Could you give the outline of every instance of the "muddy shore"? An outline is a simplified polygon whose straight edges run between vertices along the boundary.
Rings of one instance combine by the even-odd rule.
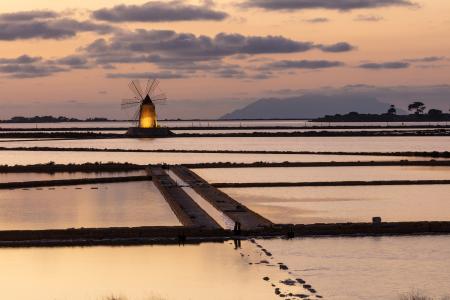
[[[446,166],[450,166],[450,161],[446,160],[433,160],[415,161],[402,160],[398,161],[383,161],[331,162],[294,162],[272,163],[266,162],[244,163],[231,163],[227,162],[187,164],[182,165],[190,169],[203,168],[266,168],[293,167],[297,168],[302,167],[335,167],[358,166]],[[111,172],[119,172],[143,170],[148,169],[151,165],[142,165],[127,163],[95,163],[73,164],[63,164],[45,163],[47,164],[23,165],[16,165],[12,166],[4,165],[0,165],[0,173],[46,173],[69,172],[86,172],[90,173]],[[172,165],[163,164],[162,168],[170,168]]]
[[[450,222],[392,222],[379,224],[365,223],[347,223],[299,225],[287,224],[274,226],[251,231],[242,231],[239,236],[234,235],[232,231],[220,229],[212,230],[178,226],[172,227],[145,227],[87,228],[52,230],[30,230],[0,231],[0,247],[37,247],[64,246],[131,245],[171,244],[209,242],[218,242],[235,239],[260,238],[284,238],[324,236],[375,236],[408,235],[423,235],[450,234]]]

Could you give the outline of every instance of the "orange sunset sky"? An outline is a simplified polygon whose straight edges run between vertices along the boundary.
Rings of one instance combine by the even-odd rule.
[[[127,112],[120,110],[120,100],[131,96],[126,84],[132,78],[161,77],[161,87],[169,96],[169,105],[162,108],[161,117],[178,118],[215,118],[262,97],[281,97],[296,96],[309,92],[334,93],[362,91],[404,107],[413,99],[419,98],[430,105],[446,110],[450,107],[450,2],[446,0],[275,0],[156,1],[122,0],[59,1],[47,0],[0,1],[0,118],[22,115],[52,114],[79,117],[101,116],[115,118],[128,118]]]

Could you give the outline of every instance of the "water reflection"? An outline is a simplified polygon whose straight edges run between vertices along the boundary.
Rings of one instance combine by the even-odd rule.
[[[2,298],[19,300],[78,299],[101,300],[110,295],[122,296],[129,300],[166,299],[174,300],[197,299],[203,300],[210,299],[224,300],[235,299],[274,299],[272,288],[263,281],[259,269],[248,265],[227,245],[219,244],[203,244],[199,246],[187,245],[183,247],[173,246],[108,247],[16,249],[0,249],[0,262],[3,274],[9,275],[2,277]],[[22,288],[25,281],[27,288]]]
[[[354,222],[371,222],[372,217],[379,216],[385,221],[450,221],[450,202],[448,198],[450,194],[450,185],[426,185],[424,186],[370,186],[348,187],[305,187],[269,188],[223,189],[229,195],[246,206],[276,223],[294,223],[298,224],[319,223]]]
[[[232,169],[234,168],[195,169],[194,171],[209,182],[213,183],[222,182],[230,182],[234,183],[245,182],[301,182],[344,181],[365,181],[388,180],[431,180],[450,179],[450,167],[434,167],[400,166],[353,166],[351,167],[312,167],[290,168],[252,168]]]
[[[258,242],[268,249],[282,261],[289,266],[293,277],[301,277],[311,284],[321,292],[325,299],[342,300],[353,299],[370,300],[377,299],[398,300],[400,295],[415,290],[422,290],[431,297],[440,297],[444,295],[450,295],[450,263],[450,236],[412,236],[410,237],[384,237],[308,238],[289,240],[262,240]]]
[[[405,136],[403,137],[215,137],[148,139],[107,139],[85,140],[54,140],[19,142],[2,142],[1,147],[32,147],[36,146],[63,147],[106,148],[131,149],[172,149],[195,150],[233,150],[298,151],[340,151],[363,152],[388,152],[411,151],[448,151],[450,148],[450,136],[419,136],[409,137]]]
[[[0,230],[33,229],[56,229],[88,227],[131,227],[151,225],[167,226],[180,224],[168,205],[153,183],[144,181],[138,182],[90,185],[22,190],[5,190],[0,193]]]
[[[122,296],[127,299],[219,299],[279,299],[273,292],[309,295],[311,299],[319,299],[318,293],[326,299],[371,299],[398,300],[398,295],[416,289],[422,289],[429,295],[438,297],[450,293],[450,260],[450,236],[413,236],[409,237],[375,237],[309,238],[286,240],[277,239],[271,240],[242,241],[242,246],[233,251],[234,243],[175,246],[91,247],[83,248],[44,248],[0,249],[0,263],[3,273],[9,276],[2,276],[2,297],[6,299],[28,300],[59,299],[103,299],[111,295]],[[22,288],[25,281],[28,288]]]

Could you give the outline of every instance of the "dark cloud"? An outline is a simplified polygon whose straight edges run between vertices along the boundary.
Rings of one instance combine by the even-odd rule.
[[[434,68],[441,67],[438,65],[434,65],[430,63],[443,61],[447,60],[447,57],[441,56],[429,56],[427,57],[423,57],[408,59],[404,59],[396,61],[384,62],[370,62],[361,64],[357,67],[364,69],[372,70],[395,69],[405,69],[411,67],[413,64],[421,68]],[[416,65],[420,63],[423,65]]]
[[[31,14],[31,12],[26,13],[16,13],[13,19],[10,13],[8,16],[0,15],[0,40],[13,41],[11,40],[40,38],[43,39],[63,39],[72,37],[81,32],[95,32],[101,34],[110,33],[116,29],[110,25],[106,24],[95,23],[90,21],[80,21],[69,18],[55,18],[44,20],[36,16],[26,20],[22,20],[23,14]],[[11,19],[5,21],[5,17]]]
[[[424,63],[431,62],[436,62],[440,61],[447,60],[447,57],[441,56],[427,56],[429,57],[424,57],[409,59],[404,60],[407,62],[414,62],[412,63],[420,62]]]
[[[319,45],[312,42],[294,40],[280,36],[246,36],[239,34],[220,33],[213,37],[183,33],[167,30],[146,30],[141,29],[131,32],[118,32],[110,40],[98,39],[86,47],[85,51],[89,56],[93,57],[100,63],[109,63],[150,62],[158,64],[163,64],[168,62],[219,60],[223,58],[238,55],[293,53],[305,52],[314,49],[319,49],[325,52],[340,52],[353,50],[354,46],[344,42],[332,45]]]
[[[410,64],[406,62],[402,61],[395,61],[391,62],[373,63],[365,63],[358,66],[359,68],[375,70],[388,69],[402,69],[409,68]]]
[[[267,79],[274,76],[268,68],[255,67],[255,63],[249,61],[254,55],[267,54],[300,53],[316,49],[326,52],[338,52],[351,51],[355,47],[345,42],[328,45],[316,44],[312,42],[295,40],[280,36],[249,36],[233,33],[220,33],[212,37],[201,35],[195,35],[191,33],[179,33],[169,30],[149,30],[140,29],[133,31],[125,31],[117,32],[109,39],[99,39],[86,46],[83,50],[83,54],[97,64],[110,67],[119,64],[134,64],[145,63],[152,64],[162,71],[175,72],[181,76],[200,76],[206,74],[223,78]],[[297,67],[316,69],[342,65],[340,62],[314,61],[310,62],[304,60],[303,65]],[[252,64],[250,68],[224,63],[225,58],[238,58]],[[122,74],[110,73],[110,76],[129,76]]]
[[[0,14],[0,21],[6,21],[10,22],[19,21],[29,21],[37,19],[46,19],[55,18],[59,16],[56,12],[45,10],[36,10],[34,11],[25,11],[21,12],[9,13]]]
[[[61,65],[70,67],[74,69],[86,69],[90,67],[88,60],[85,57],[76,55],[71,55],[55,60],[54,63]]]
[[[34,63],[42,60],[42,57],[32,57],[27,55],[23,55],[16,58],[0,58],[0,64],[25,64]]]
[[[319,17],[315,18],[303,20],[306,22],[309,23],[324,23],[329,22],[329,19],[327,18],[322,17]]]
[[[181,21],[204,20],[210,20],[219,21],[228,17],[227,13],[215,10],[206,5],[199,6],[186,4],[180,1],[171,1],[167,2],[157,1],[153,1],[140,5],[119,5],[112,8],[106,8],[94,11],[92,15],[94,19],[112,22],[160,22]]]
[[[24,78],[45,77],[54,74],[54,73],[66,71],[66,69],[57,66],[45,64],[41,64],[37,65],[33,64],[7,64],[5,65],[0,65],[0,72],[14,78]]]
[[[363,9],[384,7],[391,6],[415,6],[415,4],[408,0],[248,0],[240,4],[245,7],[255,7],[267,10],[283,10],[288,11],[310,9],[324,9],[341,10],[346,11],[356,9]]]
[[[122,73],[111,73],[107,74],[107,78],[118,78],[139,79],[158,78],[161,79],[176,79],[185,78],[185,77],[182,73],[176,72],[178,73],[167,71],[163,71],[161,72],[144,72]]]
[[[23,55],[15,58],[0,58],[0,73],[8,77],[17,78],[29,78],[50,76],[56,73],[67,72],[76,69],[86,69],[92,67],[88,60],[88,59],[82,56],[78,56],[74,55],[50,60],[44,59],[41,57],[34,57],[27,55]]]
[[[336,52],[334,53],[342,52],[346,52],[351,51],[355,49],[355,47],[346,42],[340,42],[335,44],[329,45],[319,45],[316,47],[325,52]]]
[[[214,71],[214,73],[217,77],[224,78],[246,78],[247,76],[246,72],[239,68],[235,68],[232,67],[228,68],[222,68],[218,70]]]
[[[355,18],[354,19],[355,21],[368,22],[378,22],[383,20],[383,18],[382,16],[372,15],[359,15]]]
[[[265,69],[320,69],[336,67],[342,66],[345,64],[339,61],[317,60],[281,60],[283,61],[273,62],[262,67]]]

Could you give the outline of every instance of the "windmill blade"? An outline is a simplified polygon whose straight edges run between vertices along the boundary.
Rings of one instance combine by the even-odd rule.
[[[121,109],[127,109],[132,108],[140,105],[138,104],[140,103],[130,103],[128,104],[123,104],[121,105]]]
[[[163,101],[167,100],[167,97],[165,93],[161,93],[161,94],[156,95],[151,98],[152,101],[160,101],[164,100]]]
[[[123,101],[122,99],[121,107],[122,109],[126,109],[140,105],[141,101],[137,99],[124,99]]]
[[[132,121],[136,123],[136,125],[139,125],[139,117],[140,113],[140,109],[141,108],[137,109],[135,113],[133,114]]]
[[[151,97],[159,85],[160,81],[158,79],[154,79],[151,85],[149,92],[150,97]]]
[[[136,98],[132,98],[134,99],[123,99],[121,103],[122,104],[132,104],[136,103],[138,104],[142,102],[143,101]]]
[[[144,100],[145,96],[143,93],[142,86],[141,88],[140,81],[138,80],[133,80],[129,83],[129,87],[130,89],[135,95],[138,99]]]
[[[149,95],[153,82],[151,79],[148,79],[146,84],[145,95],[145,96]]]

